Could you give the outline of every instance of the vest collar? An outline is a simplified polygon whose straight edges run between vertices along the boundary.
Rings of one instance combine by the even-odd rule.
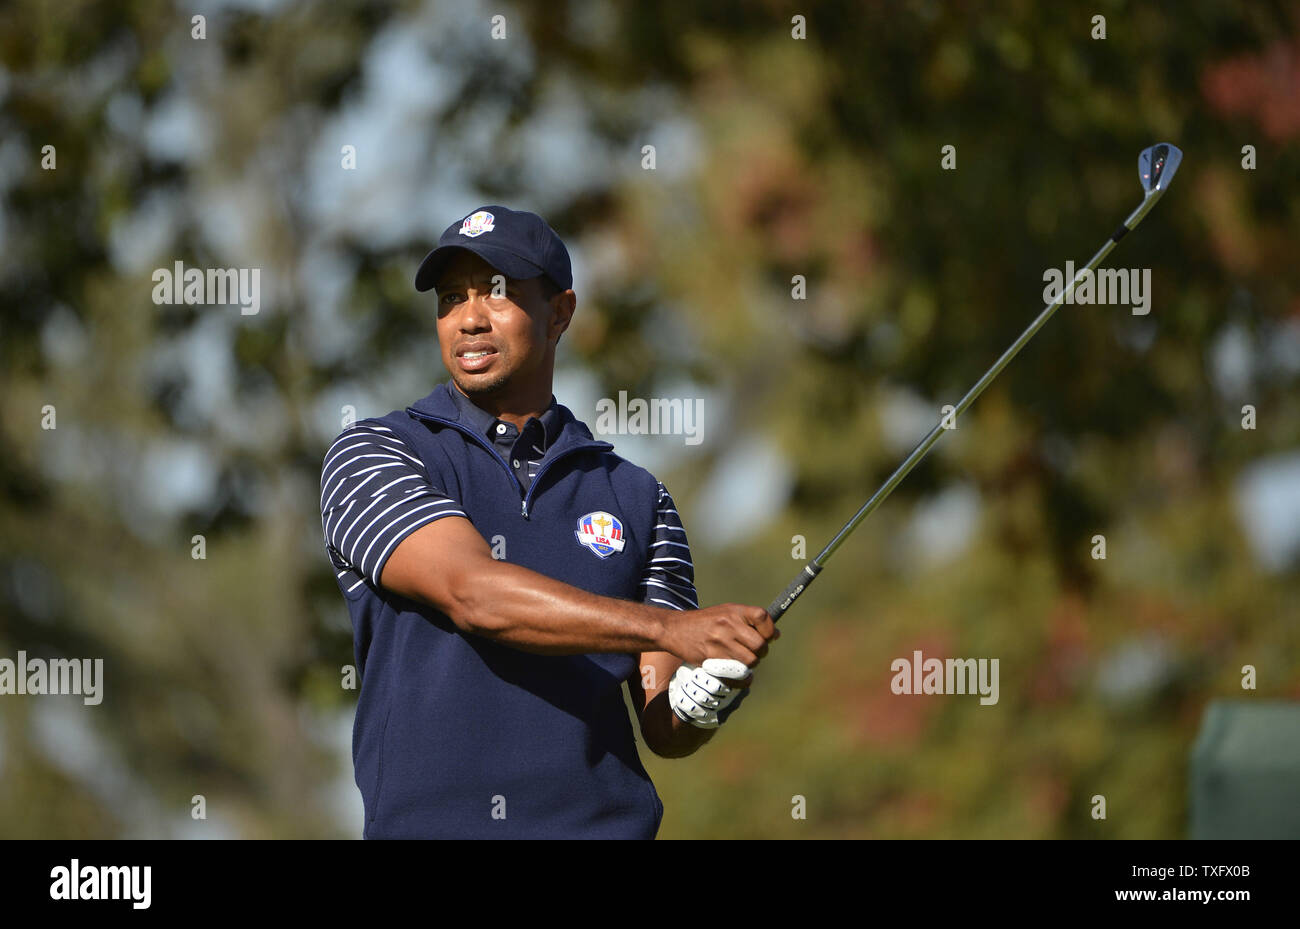
[[[463,420],[459,407],[449,392],[456,389],[449,380],[438,385],[430,393],[407,408],[407,413],[456,424],[473,433],[473,425]],[[552,458],[555,452],[582,445],[597,445],[612,449],[613,445],[607,442],[597,442],[586,425],[575,417],[567,407],[557,402],[556,407],[560,424],[557,438],[546,447],[546,458]]]

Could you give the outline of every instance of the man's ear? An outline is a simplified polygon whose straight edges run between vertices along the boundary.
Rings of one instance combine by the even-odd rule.
[[[555,336],[558,344],[559,338],[568,327],[576,308],[576,296],[574,290],[570,289],[558,293],[551,299],[551,303],[553,311],[550,324],[550,330]]]

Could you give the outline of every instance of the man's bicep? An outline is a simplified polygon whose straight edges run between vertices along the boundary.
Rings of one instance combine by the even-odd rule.
[[[483,559],[491,559],[491,551],[487,543],[467,518],[456,515],[437,519],[422,526],[398,542],[382,567],[379,583],[384,588],[405,597],[430,604],[451,615],[454,607],[456,583],[464,569]]]

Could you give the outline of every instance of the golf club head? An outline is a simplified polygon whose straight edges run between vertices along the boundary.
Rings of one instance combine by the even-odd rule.
[[[1176,147],[1167,143],[1159,143],[1144,150],[1139,157],[1139,176],[1146,196],[1164,192],[1171,182],[1181,162],[1182,152]]]

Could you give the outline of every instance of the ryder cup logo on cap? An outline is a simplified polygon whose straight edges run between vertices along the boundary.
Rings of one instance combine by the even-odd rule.
[[[612,554],[623,550],[625,543],[623,539],[623,527],[621,521],[611,514],[603,511],[595,511],[581,517],[578,521],[575,536],[578,542],[603,559],[607,558]]]
[[[572,268],[568,251],[557,233],[539,215],[495,204],[485,204],[447,226],[434,249],[427,254],[416,273],[415,284],[418,291],[424,292],[434,288],[447,264],[457,256],[467,251],[476,254],[496,271],[510,279],[525,280],[545,275],[561,290],[569,290],[573,284]]]
[[[492,213],[485,211],[477,211],[464,219],[458,234],[472,237],[476,237],[486,232],[494,230],[494,217]]]

